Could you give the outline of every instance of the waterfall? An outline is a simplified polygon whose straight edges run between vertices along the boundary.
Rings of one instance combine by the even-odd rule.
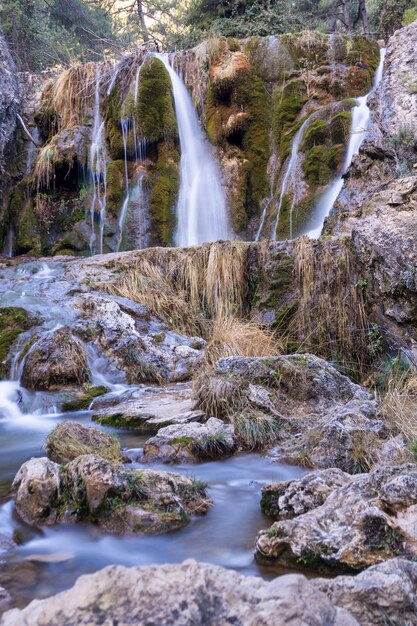
[[[127,210],[129,202],[129,179],[128,168],[127,145],[128,136],[129,128],[129,119],[124,117],[121,121],[122,137],[123,137],[124,155],[125,183],[125,195],[118,219],[118,233],[117,238],[116,251],[119,251],[122,242],[123,236],[123,231],[126,218]]]
[[[153,53],[155,57],[163,62],[171,78],[181,148],[180,171],[180,187],[176,210],[177,218],[177,224],[175,236],[175,242],[177,246],[197,245],[206,242],[230,238],[226,206],[226,201],[217,165],[211,148],[202,129],[190,95],[182,80],[170,64],[167,55],[157,53]]]
[[[106,209],[107,179],[106,181],[107,169],[107,157],[105,143],[104,122],[100,114],[100,77],[99,66],[97,66],[96,73],[94,115],[94,120],[89,157],[89,163],[91,183],[93,190],[93,195],[90,208],[91,226],[90,249],[92,254],[97,252],[102,254],[103,250],[103,234]],[[98,244],[96,242],[95,216],[97,212],[99,217]]]
[[[320,199],[316,204],[312,218],[307,227],[306,232],[302,233],[307,235],[311,238],[318,238],[321,233],[325,219],[329,214],[344,184],[344,177],[351,163],[353,156],[358,154],[361,145],[366,137],[370,119],[371,113],[367,103],[370,96],[376,89],[382,78],[383,69],[386,50],[381,48],[380,55],[380,61],[374,77],[373,85],[371,91],[366,95],[356,99],[356,104],[352,112],[352,121],[349,141],[340,174],[334,180],[322,195]]]
[[[294,137],[291,144],[291,153],[289,161],[283,178],[281,184],[279,199],[277,205],[276,217],[271,236],[272,240],[276,240],[277,229],[279,222],[280,214],[284,197],[288,189],[289,185],[292,181],[297,163],[299,149],[302,139],[304,131],[310,120],[310,115],[300,127]]]

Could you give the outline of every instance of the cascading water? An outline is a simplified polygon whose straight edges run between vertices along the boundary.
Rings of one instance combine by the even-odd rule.
[[[279,199],[277,205],[276,215],[271,236],[272,240],[276,240],[277,232],[282,205],[284,197],[287,192],[289,185],[292,181],[297,163],[299,150],[304,131],[310,121],[311,117],[308,117],[299,128],[292,141],[291,148],[291,154],[281,185]]]
[[[386,50],[381,48],[380,55],[380,61],[374,77],[373,86],[370,92],[364,96],[356,99],[356,105],[353,109],[352,114],[352,121],[349,141],[342,168],[340,173],[322,195],[315,208],[312,219],[307,225],[305,231],[299,234],[305,234],[311,238],[318,238],[321,233],[325,219],[329,214],[344,184],[344,177],[351,163],[353,156],[358,154],[361,145],[366,137],[371,113],[367,103],[370,96],[376,89],[382,78],[383,69]]]
[[[127,145],[130,122],[128,118],[123,118],[121,121],[121,125],[123,141],[124,151],[125,186],[125,195],[118,219],[118,230],[116,251],[119,251],[123,236],[123,232],[129,201],[129,181],[128,164]]]
[[[90,207],[91,227],[90,248],[91,254],[98,253],[103,254],[103,234],[106,209],[107,183],[107,156],[105,142],[104,121],[101,116],[100,111],[100,76],[99,65],[97,65],[95,87],[94,122],[92,134],[92,138],[89,155],[89,164],[91,184],[93,191],[92,201]],[[98,243],[96,232],[96,214],[98,214],[99,221],[98,232]]]
[[[226,201],[217,165],[210,146],[203,132],[190,95],[182,80],[170,64],[167,54],[153,53],[164,64],[171,78],[180,140],[181,153],[180,166],[180,186],[177,207],[177,226],[175,236],[175,244],[181,247],[230,238],[226,206]]]

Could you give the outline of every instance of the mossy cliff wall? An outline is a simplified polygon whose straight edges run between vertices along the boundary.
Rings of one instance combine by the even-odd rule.
[[[245,39],[213,39],[187,52],[174,54],[171,61],[183,77],[192,95],[209,139],[215,147],[226,188],[231,223],[237,236],[252,240],[259,227],[262,209],[269,204],[262,236],[270,236],[280,185],[294,135],[308,117],[309,122],[302,141],[297,169],[297,185],[290,186],[284,199],[277,231],[279,239],[290,236],[290,225],[296,232],[307,216],[314,199],[341,166],[350,125],[351,99],[368,92],[380,54],[376,42],[360,37],[327,36],[305,32],[298,35]],[[106,197],[103,252],[115,250],[119,240],[118,221],[126,193],[126,171],[130,191],[134,190],[139,173],[146,173],[149,226],[146,245],[171,245],[175,226],[175,208],[179,184],[180,151],[171,82],[163,63],[158,59],[138,51],[124,57],[116,67],[110,64],[76,66],[44,82],[41,97],[38,90],[28,94],[24,115],[31,130],[38,128],[40,145],[28,169],[28,157],[14,167],[18,174],[0,228],[3,240],[10,222],[15,230],[15,252],[41,254],[86,254],[91,234],[92,187],[89,173],[93,165],[90,147],[94,121],[95,87],[99,79],[100,110],[107,161],[106,174],[98,183]],[[21,137],[23,157],[28,152],[29,143]],[[127,245],[136,247],[131,237]]]

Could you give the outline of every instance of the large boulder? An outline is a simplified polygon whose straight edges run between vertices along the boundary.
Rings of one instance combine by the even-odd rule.
[[[95,428],[85,426],[76,422],[65,420],[56,426],[52,432],[48,435],[44,448],[49,458],[53,461],[60,464],[66,464],[78,457],[87,454],[96,454],[110,461],[121,461],[122,459],[120,444],[116,437],[103,432]]]
[[[72,334],[71,329],[62,327],[43,336],[32,345],[25,359],[21,381],[24,387],[35,390],[45,390],[67,386],[79,386],[90,381],[91,376],[87,362],[87,354],[81,341]]]
[[[71,521],[87,521],[98,524],[110,532],[123,533],[158,533],[181,528],[189,522],[191,515],[205,513],[211,505],[205,490],[205,485],[198,481],[178,474],[145,470],[128,470],[94,454],[87,454],[76,458],[66,465],[59,465],[45,458],[29,460],[21,467],[12,484],[15,495],[16,510],[22,519],[32,525],[51,525]]]
[[[385,435],[385,427],[379,416],[377,404],[368,391],[353,382],[321,358],[307,354],[274,357],[232,357],[220,360],[210,372],[204,371],[197,377],[194,388],[196,407],[212,415],[232,420],[238,426],[243,418],[250,416],[259,422],[262,417],[274,420],[280,424],[279,442],[270,454],[278,461],[323,468],[337,467],[348,472],[368,470],[368,458],[369,451],[380,446]]]
[[[110,566],[94,574],[80,577],[73,588],[46,600],[35,600],[26,609],[9,611],[3,618],[2,626],[33,626],[41,624],[45,626],[84,624],[91,626],[112,622],[125,625],[134,624],[141,626],[159,625],[184,626],[223,626],[298,626],[303,623],[312,626],[358,626],[358,622],[347,612],[332,604],[326,596],[300,575],[289,575],[267,582],[259,578],[242,576],[236,572],[212,565],[200,564],[190,560],[180,565],[151,566],[136,568]]]
[[[80,296],[77,303],[82,315],[77,330],[85,335],[86,339],[90,339],[107,355],[111,362],[124,372],[129,383],[152,382],[175,382],[190,379],[196,367],[202,361],[205,342],[202,338],[182,336],[172,331],[163,323],[151,316],[149,310],[124,298],[90,295]]]
[[[214,459],[231,455],[236,449],[233,426],[211,416],[204,424],[192,422],[187,424],[174,424],[160,429],[156,435],[148,440],[144,447],[144,458],[151,460],[158,459],[166,462],[197,461],[203,459]]]
[[[346,474],[315,472],[300,480],[277,484],[274,498],[272,485],[267,490],[268,500],[265,507],[268,513],[272,513],[278,520],[270,528],[259,533],[256,545],[256,556],[259,561],[278,562],[282,564],[341,570],[360,570],[399,555],[409,558],[417,558],[417,465],[406,464],[402,466],[379,468],[367,474],[352,476]]]

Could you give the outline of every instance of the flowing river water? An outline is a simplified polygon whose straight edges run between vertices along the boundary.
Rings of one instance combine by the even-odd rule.
[[[22,606],[34,598],[46,597],[71,586],[80,574],[96,571],[107,564],[137,565],[180,562],[187,558],[214,563],[246,573],[271,577],[283,572],[278,569],[261,567],[255,563],[253,556],[255,538],[259,530],[270,525],[272,521],[263,516],[259,504],[261,486],[271,481],[284,480],[304,475],[306,470],[272,462],[265,456],[255,453],[243,453],[222,461],[183,465],[146,465],[155,469],[185,473],[207,482],[213,506],[206,515],[194,518],[190,525],[179,531],[157,536],[122,536],[110,535],[91,524],[70,524],[44,528],[31,528],[21,522],[14,511],[9,487],[20,465],[33,456],[45,456],[42,447],[48,434],[63,418],[92,425],[90,411],[60,414],[61,392],[29,392],[20,386],[19,379],[22,365],[17,357],[27,338],[24,334],[17,343],[9,381],[0,382],[0,546],[11,537],[18,543],[0,554],[0,583],[12,594],[15,605]],[[73,285],[67,277],[65,263],[57,261],[37,261],[3,268],[0,273],[1,306],[20,306],[43,319],[42,332],[47,332],[60,325],[71,324],[76,316],[69,294]],[[123,390],[127,388],[122,376],[90,348],[89,359],[94,384],[105,384],[113,390]],[[131,458],[137,458],[146,438],[131,432],[102,427],[105,431],[116,433]],[[21,392],[23,401],[17,402]],[[137,462],[129,467],[140,467]]]

